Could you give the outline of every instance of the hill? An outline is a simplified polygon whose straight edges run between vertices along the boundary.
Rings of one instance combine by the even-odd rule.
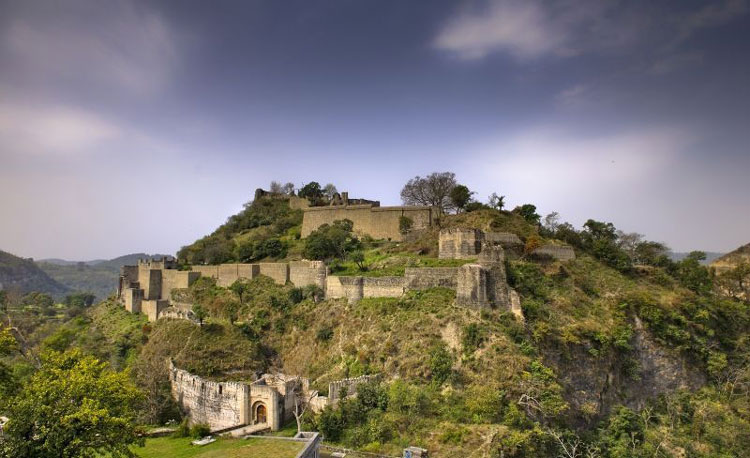
[[[750,263],[750,243],[742,246],[733,251],[722,256],[714,260],[711,264],[718,272],[722,272],[733,269],[743,263]]]
[[[4,251],[0,251],[0,290],[6,290],[17,289],[25,293],[33,291],[47,293],[58,298],[69,292],[69,288],[57,282],[35,264],[33,260],[18,257]]]
[[[144,253],[135,253],[108,260],[99,260],[84,262],[69,261],[55,259],[36,262],[39,268],[56,281],[72,291],[80,291],[93,293],[100,300],[105,299],[115,291],[121,267],[125,265],[135,265],[139,259],[154,257],[160,258],[165,255],[151,255]]]
[[[313,388],[325,395],[330,381],[367,374],[381,374],[380,382],[368,384],[357,397],[305,418],[305,428],[320,430],[331,444],[395,456],[406,445],[425,446],[433,457],[469,456],[514,457],[590,456],[615,458],[657,456],[743,456],[750,444],[750,345],[750,305],[716,295],[710,272],[693,257],[672,262],[661,245],[646,241],[634,248],[620,244],[614,225],[591,220],[581,231],[563,223],[553,228],[538,226],[533,215],[483,208],[441,218],[441,226],[513,232],[524,244],[506,263],[508,284],[520,295],[522,317],[503,309],[461,307],[455,304],[455,291],[444,287],[410,292],[395,298],[365,298],[354,304],[341,299],[322,299],[318,290],[277,284],[263,275],[230,288],[218,286],[212,278],[202,278],[180,293],[181,301],[200,311],[205,320],[202,326],[187,320],[161,319],[148,324],[143,315],[131,315],[115,302],[106,301],[37,340],[42,348],[80,347],[119,368],[128,368],[146,396],[142,410],[143,423],[159,423],[179,415],[171,398],[165,360],[170,357],[179,368],[214,381],[252,380],[258,372],[298,374],[309,378]],[[403,275],[405,266],[440,266],[449,261],[437,258],[438,228],[432,228],[400,242],[353,237],[343,225],[301,240],[297,235],[299,215],[281,199],[250,205],[210,235],[181,250],[180,261],[191,262],[299,258],[312,242],[345,240],[344,254],[326,259],[336,275]],[[550,243],[573,245],[577,259],[564,262],[531,255],[534,247]],[[269,257],[268,247],[280,250]]]

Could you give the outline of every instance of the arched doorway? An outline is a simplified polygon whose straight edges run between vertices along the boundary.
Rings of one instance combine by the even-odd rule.
[[[256,424],[267,423],[267,413],[266,406],[263,404],[258,404],[256,408],[255,416],[256,422]]]

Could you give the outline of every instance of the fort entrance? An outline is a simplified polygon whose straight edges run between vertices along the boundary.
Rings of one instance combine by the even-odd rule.
[[[256,424],[267,423],[267,411],[265,405],[261,403],[256,406],[256,410],[255,414]]]

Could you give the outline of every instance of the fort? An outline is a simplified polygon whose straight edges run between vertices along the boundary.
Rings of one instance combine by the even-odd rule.
[[[408,221],[409,230],[416,231],[424,229],[434,225],[439,214],[437,207],[423,206],[395,206],[381,207],[379,201],[372,201],[364,199],[349,199],[347,191],[334,196],[329,206],[312,207],[308,206],[303,208],[302,237],[307,237],[310,233],[324,224],[331,224],[333,221],[347,219],[353,222],[353,231],[360,235],[367,235],[375,239],[382,239],[394,241],[403,241],[405,231],[402,227],[402,220]],[[299,208],[298,198],[294,198],[294,205],[290,201],[290,206]]]
[[[358,385],[378,378],[370,375],[330,382],[328,396],[322,396],[310,388],[308,379],[301,377],[282,374],[264,374],[252,382],[234,381],[216,381],[208,380],[178,368],[169,360],[169,377],[172,395],[189,420],[191,424],[207,424],[212,432],[228,432],[234,434],[245,434],[266,430],[277,431],[286,422],[294,417],[295,403],[302,399],[308,402],[312,411],[319,412],[329,405],[334,405],[344,397],[354,396]]]
[[[332,276],[325,262],[305,260],[275,263],[197,265],[188,271],[177,270],[175,259],[140,260],[137,266],[123,266],[119,282],[118,298],[127,310],[133,313],[145,313],[151,322],[161,317],[189,318],[192,305],[182,300],[182,292],[202,276],[215,278],[219,286],[227,287],[239,279],[252,279],[262,275],[269,277],[279,285],[291,284],[297,287],[314,285],[321,289],[327,299],[345,299],[352,304],[364,298],[379,297],[400,297],[409,291],[440,287],[447,287],[456,290],[456,304],[471,307],[504,308],[515,312],[513,292],[508,288],[505,270],[506,249],[513,253],[521,242],[515,234],[451,228],[441,230],[439,236],[439,258],[473,260],[459,267],[407,267],[403,276]],[[568,246],[546,245],[535,250],[533,254],[567,261],[575,257],[574,251]]]

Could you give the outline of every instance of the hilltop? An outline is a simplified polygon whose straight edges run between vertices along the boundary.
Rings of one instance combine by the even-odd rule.
[[[718,258],[711,263],[711,266],[715,268],[719,273],[736,267],[743,263],[750,263],[750,242]]]
[[[166,360],[206,382],[251,382],[261,373],[303,375],[320,394],[330,396],[329,382],[377,373],[380,378],[361,387],[358,396],[304,418],[305,429],[321,431],[331,444],[373,452],[397,454],[407,445],[424,446],[435,457],[466,456],[516,457],[557,456],[574,446],[594,457],[701,456],[741,456],[750,444],[749,390],[750,305],[718,294],[711,276],[695,253],[676,263],[662,244],[642,240],[625,244],[614,225],[590,219],[582,229],[548,219],[543,223],[530,204],[509,211],[480,204],[456,214],[443,214],[429,226],[413,231],[404,223],[402,240],[373,239],[345,221],[322,224],[302,238],[304,211],[290,206],[291,198],[278,195],[255,200],[211,234],[183,248],[178,254],[179,269],[171,269],[176,278],[194,278],[186,287],[174,287],[167,296],[185,312],[148,322],[145,315],[129,312],[110,299],[57,328],[38,328],[30,340],[40,348],[81,348],[120,369],[127,368],[146,397],[140,410],[143,424],[157,424],[179,416],[171,391]],[[440,286],[411,290],[389,297],[365,296],[354,299],[331,295],[314,284],[299,287],[291,283],[288,265],[281,282],[264,274],[228,281],[219,275],[222,263],[253,263],[273,275],[273,266],[305,258],[327,263],[330,278],[400,278],[411,268],[460,269],[478,260],[440,257],[440,233],[446,230],[478,229],[504,241],[506,285],[520,296],[520,311],[500,306],[469,306],[458,304],[456,287]],[[557,259],[542,247],[565,247],[576,255]],[[335,208],[313,212],[339,214]]]
[[[33,260],[21,258],[6,252],[0,250],[0,290],[10,290],[17,289],[21,292],[26,293],[33,291],[47,293],[56,297],[60,297],[70,291],[69,288],[57,282],[35,264]]]

